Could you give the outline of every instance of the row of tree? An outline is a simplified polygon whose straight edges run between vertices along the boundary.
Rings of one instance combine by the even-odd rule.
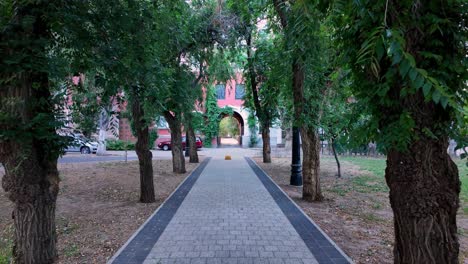
[[[301,131],[303,158],[303,200],[318,201],[323,199],[320,186],[320,146],[319,129],[335,149],[336,141],[353,141],[357,144],[376,142],[387,157],[386,180],[390,190],[390,200],[395,220],[395,263],[457,263],[459,247],[457,235],[456,215],[459,204],[460,181],[456,166],[447,153],[449,138],[455,138],[460,149],[466,146],[467,88],[466,25],[467,5],[460,1],[345,1],[258,0],[254,1],[226,1],[228,9],[236,18],[233,48],[237,50],[249,90],[245,102],[254,112],[259,122],[263,141],[263,162],[271,162],[268,128],[277,120],[288,121]]]
[[[154,202],[152,155],[149,149],[150,128],[156,116],[164,116],[170,127],[172,140],[173,170],[178,173],[186,172],[180,139],[184,127],[190,147],[190,162],[197,162],[195,139],[195,131],[202,128],[209,138],[217,135],[219,116],[225,111],[217,107],[211,83],[229,79],[233,74],[232,68],[242,70],[248,91],[245,104],[255,112],[263,139],[263,162],[271,162],[269,127],[280,119],[301,130],[303,157],[303,198],[308,201],[319,201],[323,199],[320,187],[320,147],[319,128],[324,129],[332,142],[357,130],[367,140],[376,140],[387,155],[386,179],[390,189],[390,199],[395,217],[395,263],[456,263],[458,254],[456,219],[460,187],[457,168],[446,152],[449,135],[462,145],[466,136],[466,5],[461,1],[376,1],[230,0],[156,1],[122,0],[110,2],[104,0],[56,1],[36,0],[0,2],[0,161],[7,171],[1,183],[14,205],[13,217],[15,224],[14,261],[20,263],[52,263],[56,260],[55,205],[59,187],[57,161],[68,141],[56,133],[68,122],[63,110],[70,93],[78,104],[74,108],[75,118],[81,118],[88,110],[99,114],[100,128],[104,127],[116,103],[126,110],[137,139],[136,148],[140,166],[141,202]],[[85,76],[79,85],[69,85],[72,75]],[[206,111],[203,117],[195,111],[202,100]],[[201,86],[208,87],[203,94]]]
[[[173,172],[185,173],[185,160],[183,156],[181,142],[182,129],[186,130],[191,162],[198,162],[194,129],[200,128],[206,119],[219,118],[220,109],[215,106],[207,106],[208,117],[204,117],[196,111],[196,105],[203,101],[202,85],[207,86],[216,79],[228,78],[223,49],[226,27],[215,1],[192,1],[174,0],[150,1],[126,0],[109,2],[104,0],[56,1],[1,1],[0,6],[0,84],[0,161],[5,168],[6,174],[2,180],[2,185],[14,205],[13,215],[15,230],[13,253],[14,263],[54,263],[57,259],[55,221],[55,209],[60,181],[57,168],[57,159],[69,143],[67,138],[56,133],[66,128],[70,119],[93,133],[98,122],[101,142],[107,127],[113,127],[115,113],[130,119],[133,132],[137,140],[135,147],[140,166],[140,202],[150,203],[155,201],[153,178],[152,154],[149,148],[150,132],[156,117],[163,116],[170,126],[172,140]],[[71,108],[71,115],[67,117],[65,108]]]

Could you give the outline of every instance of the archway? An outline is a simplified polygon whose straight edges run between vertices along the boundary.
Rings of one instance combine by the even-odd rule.
[[[220,123],[219,128],[219,135],[217,139],[217,143],[218,147],[237,146],[242,146],[242,138],[244,134],[244,121],[242,117],[238,112],[234,111],[232,115],[228,114],[222,114]]]

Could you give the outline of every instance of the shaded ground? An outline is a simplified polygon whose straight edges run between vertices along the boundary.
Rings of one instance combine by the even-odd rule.
[[[172,160],[153,160],[157,202],[152,204],[142,204],[138,202],[139,196],[139,174],[137,161],[97,163],[59,164],[60,176],[62,180],[61,189],[57,203],[57,211],[56,218],[58,235],[59,263],[105,263],[126,241],[136,230],[169,195],[188,174],[172,174]],[[5,257],[10,250],[12,233],[11,205],[1,187],[0,189],[0,263],[8,263]],[[197,164],[186,163],[188,173],[192,171]],[[0,171],[0,179],[4,172]]]
[[[336,179],[336,165],[334,159],[324,156],[321,160],[321,177],[322,189],[325,201],[321,203],[306,203],[301,200],[301,188],[289,186],[291,158],[274,158],[271,164],[263,164],[261,158],[255,158],[256,161],[291,198],[339,245],[356,263],[393,263],[393,214],[388,199],[388,189],[385,183],[384,176],[385,160],[368,158],[344,158],[342,162],[342,179]],[[465,199],[467,194],[462,191],[461,198],[461,207],[459,212],[458,221],[460,240],[460,262],[468,261],[468,200]],[[462,183],[468,179],[466,168],[461,167],[461,162],[459,164]]]

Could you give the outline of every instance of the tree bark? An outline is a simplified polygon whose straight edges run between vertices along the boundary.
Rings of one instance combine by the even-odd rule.
[[[390,191],[390,200],[394,215],[395,241],[394,251],[395,263],[458,263],[459,243],[457,237],[456,215],[459,204],[458,196],[460,191],[460,184],[457,167],[446,152],[448,139],[436,140],[427,138],[412,144],[408,152],[390,151],[387,158],[386,178]]]
[[[188,146],[190,150],[189,156],[189,162],[192,163],[198,163],[199,161],[197,150],[196,139],[195,133],[193,128],[189,123],[187,133],[187,139],[189,139],[189,146]]]
[[[319,201],[323,200],[323,197],[321,191],[320,179],[319,175],[320,171],[320,142],[318,134],[315,129],[309,129],[305,127],[301,127],[301,133],[303,156],[302,170],[303,174],[303,199],[307,201]]]
[[[399,80],[391,89],[388,94],[396,104],[392,107],[382,106],[380,110],[384,118],[380,122],[380,127],[385,129],[388,123],[396,121],[391,117],[400,116],[402,112],[407,112],[414,122],[411,139],[407,146],[408,150],[400,150],[395,147],[389,149],[387,153],[387,167],[385,173],[386,181],[390,189],[390,201],[394,216],[395,241],[394,250],[394,263],[458,263],[459,246],[456,217],[459,206],[460,181],[457,168],[447,152],[449,138],[447,132],[453,124],[453,110],[449,105],[445,108],[426,98],[420,88],[414,93],[402,98],[400,94],[407,81]],[[393,27],[394,22],[398,27],[402,20],[412,19],[405,31],[406,51],[413,55],[416,61],[416,65],[421,65],[426,59],[419,53],[424,50],[430,50],[434,49],[433,41],[440,41],[443,45],[445,53],[439,54],[445,57],[459,56],[459,58],[466,58],[458,50],[460,46],[449,30],[447,35],[442,28],[439,34],[432,34],[429,38],[418,25],[426,24],[425,17],[429,14],[434,15],[435,9],[444,8],[448,5],[448,10],[453,10],[453,3],[423,4],[415,2],[411,10],[412,16],[403,18],[400,13],[390,13],[388,21],[389,27]],[[439,66],[428,71],[434,73],[443,69],[445,75],[451,78],[453,82],[447,85],[456,91],[456,85],[464,83],[459,74]],[[460,13],[452,13],[443,11],[446,20],[459,19]],[[424,131],[429,131],[436,136],[431,136]]]
[[[269,128],[267,125],[266,127],[262,125],[262,132],[263,150],[263,162],[266,163],[271,163],[271,154],[270,137],[270,133]]]
[[[13,203],[13,211],[12,216],[15,229],[13,251],[13,263],[53,263],[57,258],[55,216],[56,201],[59,189],[59,179],[57,167],[57,162],[61,149],[61,138],[56,133],[56,120],[54,110],[55,105],[51,100],[48,75],[45,71],[47,63],[47,52],[45,46],[51,38],[47,22],[47,12],[49,3],[45,1],[39,2],[16,3],[13,18],[9,21],[13,24],[0,34],[0,43],[9,40],[11,44],[4,47],[0,52],[1,59],[9,59],[9,56],[23,55],[21,64],[12,66],[24,69],[21,70],[0,69],[0,78],[3,82],[0,89],[0,112],[2,116],[0,123],[0,163],[5,167],[5,174],[2,180],[2,186],[8,197]],[[23,25],[26,20],[33,23],[29,26]]]
[[[57,239],[55,224],[55,217],[56,201],[59,189],[59,180],[57,166],[57,156],[47,155],[47,145],[39,140],[33,138],[32,142],[0,142],[0,162],[4,165],[5,174],[2,180],[2,186],[13,204],[13,211],[12,216],[15,228],[13,251],[14,263],[54,263],[57,257],[56,245]],[[56,133],[52,129],[49,133]],[[34,99],[29,96],[29,100]],[[45,112],[41,113],[50,114]]]
[[[173,168],[173,172],[178,173],[186,173],[185,164],[185,160],[184,155],[182,149],[182,144],[181,137],[182,139],[181,127],[181,123],[179,119],[168,111],[165,111],[164,114],[165,118],[169,125],[171,132],[171,148]]]
[[[341,168],[340,164],[336,150],[335,142],[335,138],[331,138],[331,145],[333,153],[334,156],[336,161],[337,167],[337,174],[338,178],[341,178]]]
[[[320,168],[320,140],[316,129],[311,125],[305,123],[302,119],[304,115],[303,110],[304,100],[304,83],[305,73],[302,65],[295,60],[293,63],[293,95],[295,116],[301,121],[301,135],[303,155],[302,169],[303,177],[303,199],[307,201],[319,201],[323,200],[323,196],[322,196],[319,176]]]
[[[301,133],[303,156],[302,170],[303,172],[303,199],[309,201],[319,201],[323,199],[321,192],[319,177],[320,155],[320,141],[317,133],[312,127],[302,122]],[[301,121],[303,116],[304,93],[304,81],[305,75],[303,65],[298,60],[298,58],[293,58],[292,66],[293,74],[293,99],[295,116]],[[273,0],[274,7],[279,17],[283,29],[287,31],[290,26],[288,19],[289,11],[287,6],[284,0]]]
[[[101,156],[105,155],[106,153],[106,138],[107,128],[109,121],[109,117],[106,111],[107,110],[101,109],[101,111],[99,117],[99,135],[98,146],[97,150],[96,155]]]
[[[248,68],[250,80],[250,85],[252,93],[255,110],[256,115],[261,124],[261,129],[263,145],[262,154],[263,152],[263,163],[271,163],[271,156],[270,135],[269,128],[271,125],[270,116],[268,113],[265,105],[261,105],[259,97],[258,90],[257,74],[255,70],[252,51],[252,35],[250,31],[246,38],[247,46],[247,56],[249,65]]]
[[[144,118],[144,111],[138,96],[134,96],[132,102],[132,114],[137,140],[135,147],[136,153],[138,157],[139,162],[140,182],[140,202],[145,203],[151,203],[155,202],[154,181],[152,159],[152,153],[149,148],[149,129],[147,124]]]
[[[394,250],[395,263],[458,263],[459,246],[456,219],[459,206],[460,181],[457,167],[447,152],[449,139],[445,129],[451,125],[449,112],[441,106],[425,100],[421,91],[400,101],[401,107],[409,111],[415,122],[413,141],[409,143],[408,150],[402,151],[392,148],[387,152],[387,167],[385,173],[386,182],[390,189],[390,201],[394,216],[395,241]],[[381,109],[386,116],[391,116],[394,109]],[[432,137],[424,133],[424,129],[430,129],[438,138]]]

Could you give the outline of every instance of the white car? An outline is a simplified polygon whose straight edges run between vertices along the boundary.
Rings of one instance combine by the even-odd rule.
[[[92,141],[85,137],[81,134],[72,134],[68,136],[71,138],[72,142],[65,150],[67,152],[79,152],[83,154],[97,153],[98,143],[93,141]]]

